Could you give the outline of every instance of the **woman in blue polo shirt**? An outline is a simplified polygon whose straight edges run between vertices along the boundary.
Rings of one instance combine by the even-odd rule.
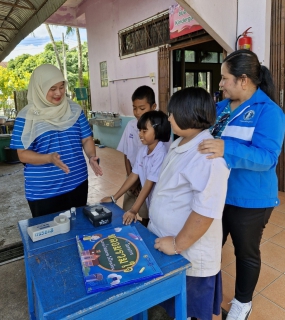
[[[102,175],[102,171],[97,162],[96,151],[89,124],[80,106],[67,98],[65,93],[66,87],[66,82],[60,70],[51,64],[45,64],[36,68],[31,77],[28,88],[28,105],[20,111],[16,120],[12,136],[10,148],[16,149],[20,160],[25,164],[24,172],[25,180],[25,192],[33,217],[35,217],[86,205],[88,190],[88,180],[87,167],[82,148],[89,159],[89,163],[96,175]]]
[[[279,205],[276,168],[284,137],[285,119],[283,111],[274,101],[274,84],[269,70],[264,66],[260,65],[257,55],[249,50],[237,50],[226,57],[222,64],[221,71],[222,78],[220,83],[226,99],[217,104],[217,117],[216,124],[212,127],[211,132],[216,139],[204,140],[200,145],[199,150],[203,153],[213,153],[209,158],[223,157],[231,171],[228,183],[228,188],[225,207],[223,213],[223,244],[226,240],[229,233],[234,244],[236,259],[236,277],[235,296],[226,320],[247,320],[252,310],[252,296],[258,280],[261,264],[261,259],[259,247],[263,231],[275,206]]]

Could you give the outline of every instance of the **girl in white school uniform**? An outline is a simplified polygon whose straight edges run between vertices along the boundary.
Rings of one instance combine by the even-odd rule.
[[[140,179],[142,186],[142,188],[136,200],[132,206],[123,216],[123,223],[128,225],[135,221],[137,213],[145,200],[148,208],[149,206],[153,188],[158,179],[160,168],[163,161],[167,153],[167,150],[163,142],[168,142],[170,138],[171,128],[167,118],[167,115],[161,111],[150,111],[143,114],[138,121],[139,137],[143,145],[139,150],[131,173],[116,194],[102,199],[101,202],[115,202]]]
[[[222,234],[222,216],[225,200],[229,170],[223,158],[207,159],[208,155],[202,155],[197,149],[202,140],[212,138],[208,128],[214,124],[216,116],[215,104],[209,93],[205,89],[192,87],[178,91],[171,97],[168,107],[170,121],[173,132],[180,137],[172,143],[161,167],[159,179],[154,189],[149,211],[149,220],[148,228],[160,238],[156,239],[154,247],[167,255],[182,254],[193,265],[187,272],[187,316],[197,318],[201,320],[211,320],[214,315],[220,315],[220,307],[222,300],[222,290],[220,266],[221,262]],[[170,315],[174,318],[174,298],[162,304]]]

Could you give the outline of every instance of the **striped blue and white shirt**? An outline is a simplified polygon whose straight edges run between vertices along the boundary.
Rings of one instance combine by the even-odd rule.
[[[25,191],[27,200],[36,200],[49,198],[63,194],[73,190],[88,178],[87,167],[82,148],[82,139],[91,136],[92,134],[89,124],[83,112],[82,112],[74,125],[68,129],[63,131],[49,131],[42,134],[34,140],[28,149],[41,154],[48,154],[56,152],[60,155],[60,159],[69,167],[70,173],[67,174],[55,165],[50,163],[39,165],[26,164],[24,171],[25,183]],[[25,119],[21,118],[17,118],[14,127],[10,147],[12,149],[24,149],[21,138],[25,123]]]

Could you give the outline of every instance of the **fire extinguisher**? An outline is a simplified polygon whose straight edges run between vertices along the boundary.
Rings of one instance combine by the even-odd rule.
[[[247,49],[252,51],[252,38],[248,36],[249,33],[253,33],[251,32],[247,31],[253,27],[249,27],[249,28],[245,30],[242,34],[237,37],[236,42],[235,48],[237,51],[237,42],[238,44],[238,49]]]

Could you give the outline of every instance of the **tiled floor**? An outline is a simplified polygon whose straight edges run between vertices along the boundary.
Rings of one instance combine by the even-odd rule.
[[[261,247],[262,261],[261,274],[254,294],[253,305],[253,310],[249,320],[280,320],[285,319],[285,193],[280,193],[281,205],[274,210],[269,222],[264,231]],[[88,178],[90,186],[89,191],[88,202],[93,203],[98,201],[106,195],[110,195],[115,193],[125,180],[124,158],[122,154],[113,149],[107,148],[103,148],[96,151],[101,159],[100,164],[104,173],[102,177],[96,177],[91,170]],[[234,248],[229,238],[223,249],[222,263],[223,285],[223,292],[224,298],[222,306],[227,312],[230,307],[229,303],[233,297],[234,293],[235,277],[235,263]],[[123,196],[118,202],[118,206],[122,206]]]
[[[261,246],[262,263],[260,276],[254,293],[253,304],[253,310],[249,320],[263,320],[267,319],[274,320],[280,320],[285,319],[285,193],[279,193],[281,205],[275,208],[267,225],[264,231]],[[222,305],[223,308],[228,311],[230,307],[229,303],[234,295],[235,273],[235,262],[234,249],[230,238],[223,248],[222,265],[223,285],[223,291],[224,299]]]
[[[90,166],[88,166],[89,180],[88,203],[92,204],[101,200],[103,197],[115,194],[126,179],[126,173],[124,163],[124,157],[122,153],[110,148],[97,148],[97,154],[100,158],[100,165],[103,171],[103,176],[96,177]],[[123,197],[118,200],[117,204],[122,207]]]

